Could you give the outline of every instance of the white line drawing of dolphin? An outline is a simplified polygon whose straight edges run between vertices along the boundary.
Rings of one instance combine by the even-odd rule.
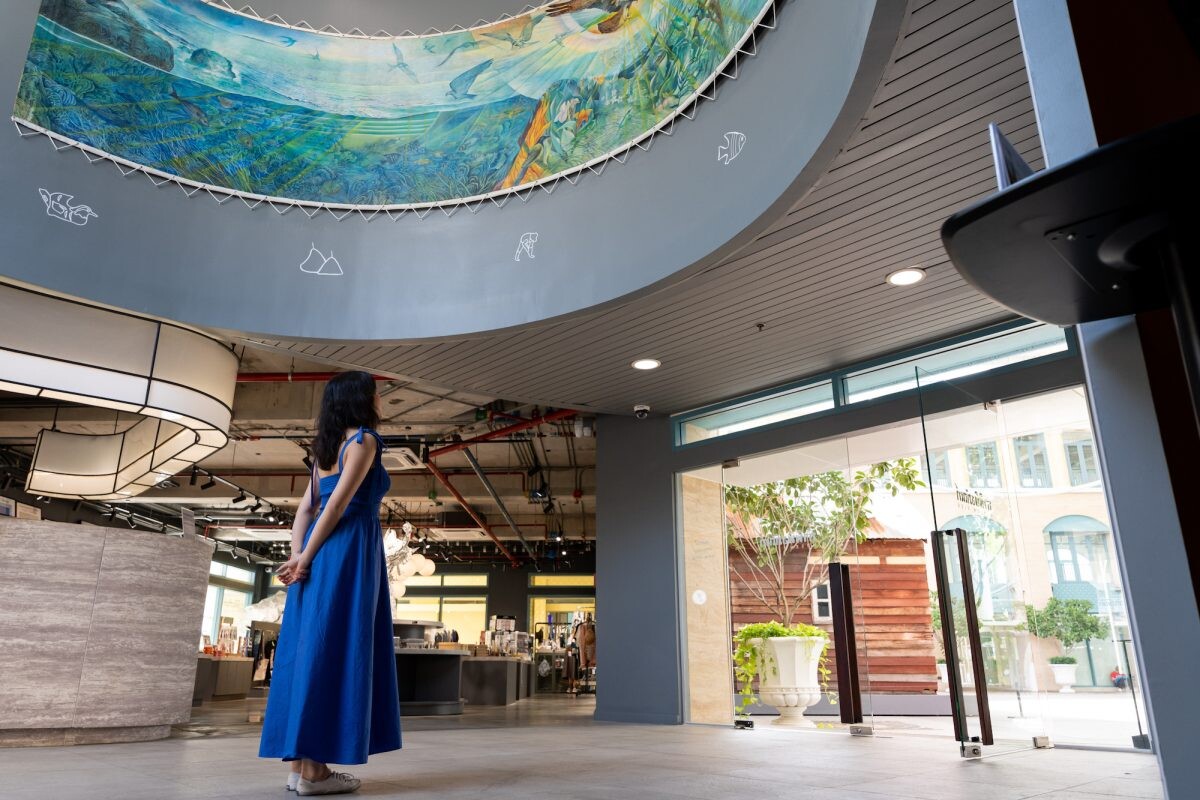
[[[513,260],[519,262],[523,252],[531,259],[535,258],[533,249],[538,240],[538,232],[527,232],[521,235]]]
[[[84,204],[72,205],[73,195],[60,192],[51,192],[39,187],[39,193],[45,205],[47,214],[52,217],[65,221],[78,226],[85,226],[90,219],[100,216],[89,206]]]
[[[737,158],[743,150],[747,138],[745,134],[737,131],[731,131],[724,134],[725,143],[718,146],[718,151],[717,160],[727,165]]]
[[[328,257],[315,247],[315,243],[310,243],[310,250],[306,258],[300,265],[300,269],[303,273],[324,276],[340,276],[344,274],[340,263],[331,250]]]

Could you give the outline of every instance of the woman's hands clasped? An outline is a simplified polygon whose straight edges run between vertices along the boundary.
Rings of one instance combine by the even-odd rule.
[[[287,562],[277,568],[276,573],[282,583],[289,586],[294,583],[301,582],[307,578],[310,571],[311,563],[304,553],[299,553],[291,556]]]

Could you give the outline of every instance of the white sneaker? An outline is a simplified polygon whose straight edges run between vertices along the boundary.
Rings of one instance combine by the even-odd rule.
[[[361,784],[360,780],[347,773],[331,772],[329,776],[323,780],[314,782],[301,778],[297,785],[297,795],[302,796],[325,795],[349,793],[357,791]]]
[[[297,785],[300,778],[300,773],[291,771],[289,771],[286,787],[287,791],[297,791]]]

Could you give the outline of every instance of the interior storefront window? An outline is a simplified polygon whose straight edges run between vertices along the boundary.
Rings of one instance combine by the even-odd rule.
[[[595,575],[531,575],[530,580],[530,587],[595,587]]]
[[[459,641],[465,643],[478,643],[483,631],[487,629],[487,598],[483,596],[459,597],[407,597],[393,599],[395,619],[406,619],[441,622],[449,630],[458,631]]]
[[[965,447],[968,468],[969,484],[971,488],[998,488],[1002,485],[998,450],[994,441]]]

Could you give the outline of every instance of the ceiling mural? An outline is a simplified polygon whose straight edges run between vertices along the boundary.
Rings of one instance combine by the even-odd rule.
[[[294,28],[233,13],[198,0],[43,0],[18,92],[13,117],[109,155],[186,180],[241,193],[334,206],[396,207],[447,203],[484,197],[568,174],[624,150],[674,118],[709,83],[770,7],[773,0],[562,0],[495,24],[454,32],[406,37],[352,37]]]

